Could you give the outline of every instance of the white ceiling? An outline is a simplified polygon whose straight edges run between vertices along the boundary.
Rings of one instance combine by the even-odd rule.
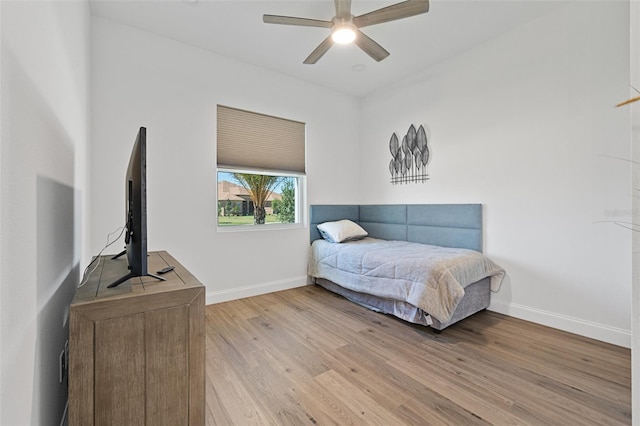
[[[496,1],[476,0],[431,0],[429,13],[400,20],[367,27],[362,30],[391,53],[385,60],[377,63],[354,45],[334,46],[314,65],[306,65],[302,62],[309,54],[329,33],[329,29],[267,24],[262,23],[263,13],[329,20],[335,15],[333,0],[300,0],[90,0],[92,14],[155,33],[232,58],[358,97],[365,96],[380,88],[409,77],[437,63],[566,4],[561,0],[500,0]],[[356,16],[399,2],[378,0],[352,0],[352,14]]]

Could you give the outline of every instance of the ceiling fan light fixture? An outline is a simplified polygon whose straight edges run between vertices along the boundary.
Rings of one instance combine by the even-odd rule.
[[[292,25],[310,27],[330,28],[332,33],[320,43],[302,63],[307,64],[314,64],[335,44],[348,44],[354,42],[363,51],[378,63],[390,55],[383,47],[360,30],[365,27],[407,18],[429,12],[429,0],[405,0],[355,17],[351,12],[351,0],[334,0],[336,15],[330,20],[325,20],[278,15],[263,14],[263,22],[270,24]]]
[[[332,39],[335,43],[342,44],[348,44],[354,41],[356,37],[356,33],[354,25],[344,25],[342,26],[336,26],[332,33]]]

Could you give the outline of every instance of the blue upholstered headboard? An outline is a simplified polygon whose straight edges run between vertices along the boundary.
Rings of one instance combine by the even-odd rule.
[[[423,204],[394,204],[390,205],[310,205],[310,242],[321,238],[316,226],[322,222],[346,219],[356,222],[368,232],[370,237],[391,240],[399,240],[450,247],[466,248],[481,251],[483,246],[482,219],[482,204],[435,204],[431,205]]]

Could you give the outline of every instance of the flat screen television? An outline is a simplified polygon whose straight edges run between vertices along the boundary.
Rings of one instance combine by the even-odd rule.
[[[129,272],[108,286],[108,288],[113,288],[132,278],[142,276],[151,276],[160,280],[164,280],[164,278],[149,274],[147,258],[147,231],[146,174],[146,128],[140,126],[131,154],[125,178],[125,213],[126,217],[125,234],[125,250],[112,258],[116,259],[126,254]]]

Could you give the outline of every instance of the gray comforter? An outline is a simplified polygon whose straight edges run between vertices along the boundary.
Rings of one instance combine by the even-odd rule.
[[[486,277],[491,277],[491,291],[497,291],[504,276],[504,270],[481,253],[473,250],[435,246],[401,241],[389,241],[370,238],[366,238],[362,240],[339,244],[328,242],[324,240],[315,240],[311,248],[308,267],[308,274],[313,277],[324,278],[351,290],[390,299],[403,301],[420,308],[442,322],[447,322],[464,294],[464,287]]]

